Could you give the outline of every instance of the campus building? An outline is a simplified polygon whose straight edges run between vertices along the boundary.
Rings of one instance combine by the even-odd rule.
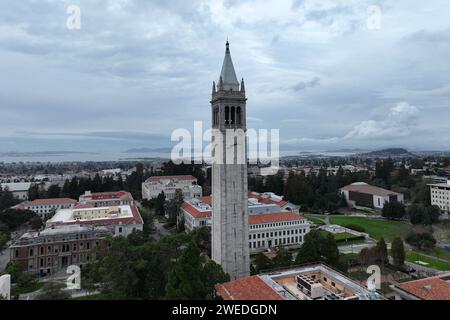
[[[87,207],[85,206],[58,210],[53,217],[46,222],[46,228],[50,228],[60,226],[74,225],[91,226],[103,226],[107,227],[112,235],[117,236],[127,236],[134,231],[143,230],[143,221],[141,216],[137,207],[133,205],[121,205],[117,206],[93,207],[94,206]]]
[[[167,201],[174,198],[176,190],[181,190],[184,199],[198,198],[202,197],[202,187],[197,184],[197,179],[191,175],[178,175],[176,176],[155,176],[149,177],[146,181],[142,183],[142,195],[143,199],[149,200],[158,196],[163,191]]]
[[[102,254],[107,249],[106,238],[111,234],[108,228],[104,227],[84,226],[77,224],[72,225],[54,226],[39,232],[29,232],[24,234],[10,246],[10,260],[19,262],[23,271],[42,276],[52,274],[66,268],[71,265],[76,265],[81,268],[88,263],[94,261],[98,258],[97,254]]]
[[[403,283],[391,286],[391,288],[395,293],[395,298],[398,300],[450,300],[450,273],[446,273],[438,276],[418,280],[410,281]]]
[[[36,199],[32,201],[26,201],[15,206],[14,208],[17,209],[30,210],[34,212],[38,215],[43,219],[49,217],[49,215],[54,214],[57,210],[62,209],[67,209],[72,208],[76,205],[77,201],[73,199],[67,198],[49,198],[45,199]]]
[[[402,203],[404,202],[404,198],[403,194],[388,190],[361,182],[357,182],[346,186],[340,189],[340,193],[344,195],[348,205],[352,207],[364,207],[368,208],[383,209],[385,203],[394,201]]]
[[[450,210],[450,180],[446,180],[448,181],[445,183],[429,184],[430,188],[431,198],[431,204],[439,207],[441,211],[442,218],[447,219],[449,218]]]
[[[248,212],[248,246],[251,253],[260,252],[278,246],[283,246],[298,247],[304,242],[304,237],[310,230],[310,225],[308,221],[296,211],[296,207],[288,202],[277,198],[273,200],[273,194],[268,195],[249,192],[247,204]],[[211,226],[211,222],[213,217],[212,202],[212,196],[207,196],[200,199],[192,199],[183,203],[181,209],[183,216],[186,230],[190,231],[196,228],[204,226]]]
[[[2,190],[8,189],[6,190],[10,191],[13,194],[14,198],[21,200],[27,200],[29,195],[29,190],[32,184],[31,182],[14,182],[12,183],[1,183],[0,185]]]
[[[134,204],[134,200],[130,192],[124,191],[116,191],[108,192],[92,193],[91,191],[87,191],[79,197],[79,203],[83,205],[87,205],[96,207],[113,206],[132,205]]]
[[[359,283],[351,279],[339,272],[323,264],[316,264],[269,273],[252,276],[216,285],[215,288],[217,295],[224,300],[385,300],[379,293],[367,289]]]

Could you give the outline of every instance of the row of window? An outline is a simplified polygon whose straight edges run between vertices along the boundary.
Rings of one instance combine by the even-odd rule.
[[[82,250],[90,250],[91,247],[90,242],[86,242],[86,246],[82,243],[79,244],[75,243],[72,244],[72,251],[77,251],[79,247],[80,252]],[[47,249],[47,254],[58,253],[59,251],[59,246],[55,246],[52,252],[52,246],[48,246]],[[70,245],[68,244],[63,244],[61,247],[61,252],[70,252]],[[30,248],[29,251],[29,257],[33,257],[35,252],[34,248]],[[45,254],[45,247],[40,247],[39,252],[40,256]],[[15,251],[15,258],[19,257],[19,251],[17,248]],[[95,245],[97,246],[99,245],[99,241],[96,241]]]
[[[284,226],[295,225],[305,224],[306,222],[303,220],[297,220],[293,221],[290,221],[273,223],[259,224],[254,225],[250,225],[250,229],[256,229],[267,228]]]
[[[249,239],[257,239],[282,236],[288,236],[290,235],[306,233],[306,229],[294,229],[290,230],[287,230],[279,231],[254,234],[249,235]]]
[[[250,241],[249,243],[249,247],[250,249],[269,248],[274,246],[285,245],[289,245],[300,244],[304,241],[302,236],[294,236],[296,237],[279,238],[271,240]]]

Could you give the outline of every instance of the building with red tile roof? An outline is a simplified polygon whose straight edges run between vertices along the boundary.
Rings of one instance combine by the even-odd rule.
[[[86,193],[79,197],[79,204],[91,204],[96,207],[110,206],[125,205],[131,205],[135,202],[130,192],[126,191],[116,191],[108,192],[92,193],[89,191],[84,192]]]
[[[224,300],[381,300],[385,299],[377,292],[371,292],[357,282],[341,273],[323,264],[313,264],[274,272],[251,276],[221,284],[215,284],[215,290],[217,295]]]
[[[76,205],[77,201],[73,199],[67,198],[47,198],[45,199],[36,199],[32,201],[26,201],[15,206],[14,208],[19,209],[29,210],[33,211],[42,218],[47,217],[55,212],[60,209],[65,209],[72,208]]]
[[[249,247],[252,253],[263,251],[276,246],[285,246],[298,247],[303,243],[304,237],[310,230],[310,224],[302,215],[296,212],[288,211],[283,211],[284,202],[280,203],[263,197],[257,198],[257,194],[249,193],[248,211],[249,211],[248,223],[249,227]],[[199,199],[193,199],[186,201],[180,206],[183,213],[185,228],[189,231],[202,226],[211,226],[213,212],[212,211],[212,199],[210,195]],[[260,203],[258,199],[265,199],[267,203]]]
[[[406,282],[390,287],[394,290],[397,299],[408,300],[450,300],[450,273],[439,275],[439,276]]]
[[[215,287],[216,292],[222,299],[227,300],[283,300],[283,297],[279,294],[270,286],[265,282],[257,275],[252,276],[222,284],[217,284]]]

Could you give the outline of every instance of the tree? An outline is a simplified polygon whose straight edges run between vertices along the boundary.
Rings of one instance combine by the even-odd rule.
[[[6,247],[6,245],[9,240],[9,238],[7,234],[2,232],[0,232],[0,255],[1,253]]]
[[[43,225],[42,219],[38,216],[34,216],[30,221],[31,227],[34,230],[39,230]]]
[[[0,187],[0,211],[7,209],[19,203],[19,200],[15,199],[12,193],[6,188],[3,190],[2,191]]]
[[[178,190],[175,190],[174,198],[169,201],[167,205],[167,210],[169,218],[169,222],[175,223],[178,221],[178,217],[180,213],[180,209],[183,202],[183,197],[182,190],[180,189],[176,189]]]
[[[327,233],[326,237],[322,240],[321,250],[321,254],[325,257],[327,263],[333,266],[337,266],[339,262],[339,252],[337,244],[334,237],[332,233]]]
[[[260,252],[255,257],[253,261],[254,269],[256,275],[262,271],[268,270],[273,267],[273,263],[272,262],[264,253]]]
[[[407,213],[409,217],[412,224],[416,225],[420,224],[427,225],[433,225],[439,221],[440,213],[440,208],[437,206],[427,206],[420,204],[413,204],[408,207]]]
[[[412,204],[408,207],[407,212],[407,213],[412,224],[417,225],[422,223],[424,218],[424,209],[423,205],[419,204]]]
[[[399,219],[403,218],[406,214],[405,208],[403,204],[399,202],[395,201],[390,201],[386,203],[385,203],[383,208],[382,211],[382,216],[388,219]]]
[[[377,259],[381,265],[385,265],[388,261],[388,255],[387,246],[385,241],[384,238],[380,238],[380,239],[377,243],[375,249],[375,256],[377,256]]]
[[[40,293],[39,294],[36,298],[38,300],[68,300],[71,296],[69,292],[64,290],[65,286],[65,285],[61,283],[51,282],[47,282],[43,287]]]
[[[283,247],[277,247],[276,250],[276,255],[274,259],[273,260],[273,265],[276,267],[289,267],[292,263],[292,254],[287,250]]]
[[[47,198],[59,198],[61,195],[62,190],[61,189],[58,185],[52,185],[48,188],[47,193]]]
[[[19,279],[22,274],[22,267],[20,263],[16,260],[14,261],[10,261],[7,265],[4,271],[6,274],[10,274],[11,276],[11,281],[12,283],[16,283]]]
[[[184,250],[179,259],[176,263],[173,270],[169,274],[166,290],[166,299],[173,300],[175,299],[180,300],[187,300],[204,299],[206,292],[205,284],[202,281],[202,271],[203,271],[200,258],[200,251],[194,242],[190,242],[185,250]]]
[[[206,226],[201,226],[203,227],[196,228],[192,230],[190,235],[200,250],[210,257],[211,255],[211,228]]]
[[[400,237],[396,237],[392,242],[391,253],[393,260],[394,265],[398,267],[399,267],[404,265],[405,258],[405,254],[404,245],[402,240]]]
[[[436,240],[431,233],[426,232],[422,233],[417,233],[411,232],[406,236],[405,241],[409,244],[419,249],[429,249],[434,248],[436,244]]]
[[[435,206],[426,206],[424,213],[424,217],[423,224],[426,225],[432,225],[440,221],[439,220],[439,219],[441,212],[439,207],[434,205]]]
[[[314,242],[310,240],[306,240],[305,236],[305,241],[300,248],[296,257],[295,263],[296,265],[300,265],[310,263],[321,261],[321,258],[318,253],[318,250],[315,243]]]
[[[165,196],[164,192],[162,191],[154,200],[154,206],[156,214],[160,215],[164,215],[164,206],[166,197]]]
[[[212,297],[214,293],[214,286],[219,283],[224,283],[230,281],[229,275],[224,272],[221,266],[216,263],[212,260],[209,260],[203,267],[202,277],[201,278],[206,290],[206,298]]]

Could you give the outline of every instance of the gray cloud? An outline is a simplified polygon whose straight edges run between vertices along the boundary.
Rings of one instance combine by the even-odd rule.
[[[446,14],[450,5],[438,0],[424,2],[416,0],[380,1],[383,19],[380,30],[367,30],[367,8],[373,1],[296,0],[246,1],[220,0],[216,1],[78,0],[82,15],[82,30],[66,30],[66,7],[74,1],[47,0],[43,1],[21,0],[0,3],[0,129],[0,151],[64,150],[64,146],[88,151],[159,146],[170,145],[170,132],[177,128],[192,128],[194,119],[209,125],[209,96],[212,81],[217,79],[223,57],[225,38],[230,37],[232,55],[238,76],[246,79],[249,124],[257,128],[280,128],[282,142],[291,143],[299,148],[372,147],[391,143],[448,149],[450,130],[446,119],[450,118],[449,87],[450,23]],[[399,101],[407,101],[409,107],[398,107]],[[401,108],[399,115],[395,114],[395,107]]]

